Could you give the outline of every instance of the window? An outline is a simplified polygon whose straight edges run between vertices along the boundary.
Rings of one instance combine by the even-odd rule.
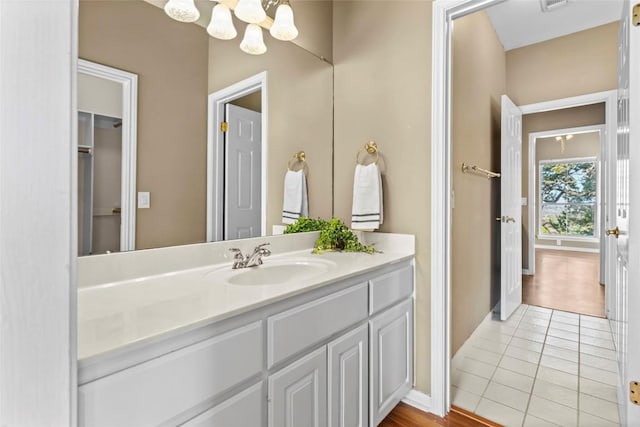
[[[584,159],[540,162],[540,189],[539,236],[555,238],[560,237],[568,237],[574,239],[592,239],[597,237],[597,193],[598,183],[597,162],[595,158]]]

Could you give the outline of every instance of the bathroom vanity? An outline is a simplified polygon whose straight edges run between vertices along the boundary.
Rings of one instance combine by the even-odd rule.
[[[383,252],[372,255],[356,253],[329,253],[315,256],[310,253],[316,233],[294,235],[242,240],[245,249],[269,240],[273,254],[259,268],[232,270],[228,249],[239,242],[224,242],[108,255],[83,259],[79,265],[80,284],[87,284],[79,290],[79,423],[83,426],[138,426],[171,425],[227,427],[376,426],[413,386],[414,236],[373,233],[364,237]]]

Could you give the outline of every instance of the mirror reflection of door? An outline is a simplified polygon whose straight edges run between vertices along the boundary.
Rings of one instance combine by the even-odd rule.
[[[80,59],[78,65],[78,102],[78,256],[132,250],[135,246],[135,216],[136,166],[137,76],[128,72]]]
[[[226,121],[229,127],[225,135],[225,202],[224,239],[235,239],[257,237],[261,235],[261,127],[261,114],[256,111],[227,103],[225,110]]]

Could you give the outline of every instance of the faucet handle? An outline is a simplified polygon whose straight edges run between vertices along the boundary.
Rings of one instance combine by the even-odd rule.
[[[229,251],[235,253],[234,258],[243,257],[243,255],[240,249],[238,248],[229,248]]]
[[[260,244],[254,249],[260,249],[266,246],[270,245],[269,241],[264,243]]]

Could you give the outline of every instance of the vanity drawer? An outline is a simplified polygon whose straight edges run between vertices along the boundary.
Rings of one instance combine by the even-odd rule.
[[[264,389],[264,383],[261,381],[211,409],[201,414],[181,426],[184,427],[259,427],[265,425],[266,415],[266,393]]]
[[[268,338],[268,352],[267,356],[269,368],[301,351],[325,340],[337,333],[367,318],[368,314],[368,283],[362,283],[270,317],[267,322]]]
[[[207,400],[215,399],[219,395],[242,382],[260,374],[263,366],[263,322],[256,322],[195,344],[79,387],[80,426],[143,426],[158,425]]]
[[[402,300],[410,297],[413,292],[413,279],[414,281],[413,268],[410,264],[402,268],[377,277],[370,280],[369,297],[369,303],[370,305],[369,314],[373,314]]]

